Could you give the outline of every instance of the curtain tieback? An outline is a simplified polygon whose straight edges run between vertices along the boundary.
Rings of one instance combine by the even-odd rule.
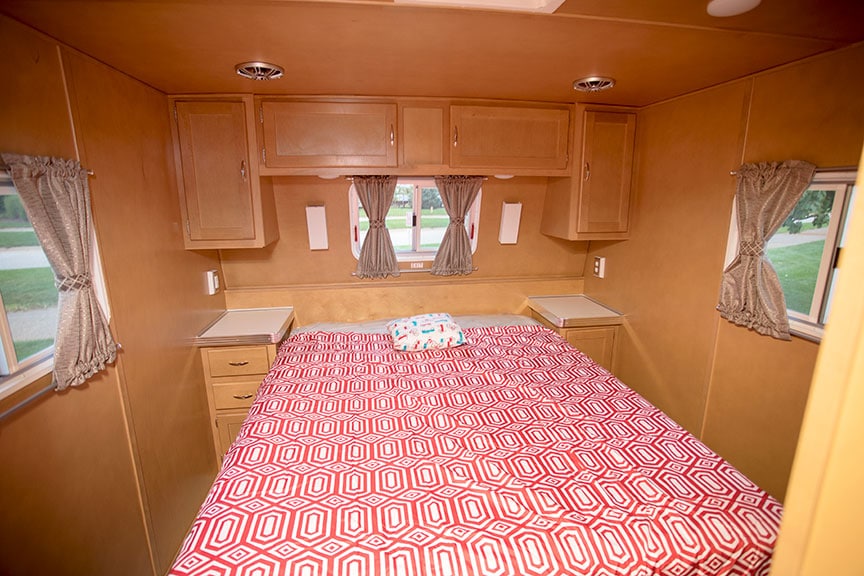
[[[465,222],[465,218],[463,217],[452,217],[451,220],[451,224],[453,224],[459,226],[463,226]]]
[[[385,228],[385,221],[383,220],[370,220],[369,225],[371,230],[372,229],[381,229]]]
[[[85,289],[91,287],[91,280],[89,274],[79,274],[74,276],[62,277],[57,277],[55,280],[55,285],[59,291],[68,291]]]
[[[739,255],[745,256],[762,257],[764,254],[764,243],[753,241],[741,241],[739,249]]]

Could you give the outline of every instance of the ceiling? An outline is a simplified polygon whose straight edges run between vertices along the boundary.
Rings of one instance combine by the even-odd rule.
[[[485,98],[565,102],[586,101],[642,106],[864,40],[864,0],[764,0],[753,12],[729,18],[713,18],[706,13],[707,0],[567,0],[553,15],[396,5],[389,1],[199,0],[0,0],[0,11],[168,94],[234,92],[309,95],[407,96]],[[235,76],[234,64],[262,59],[285,67],[283,79],[257,83]],[[588,96],[571,90],[574,79],[597,74],[615,77],[618,85],[609,91]]]

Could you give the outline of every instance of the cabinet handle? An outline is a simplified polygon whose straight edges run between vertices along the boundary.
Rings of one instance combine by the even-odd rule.
[[[240,168],[240,173],[243,180],[245,183],[247,180],[247,167],[246,165],[247,163],[245,159],[241,161]]]
[[[395,132],[393,124],[391,124],[390,129],[390,143],[391,147],[395,145]]]
[[[239,367],[240,366],[244,366],[248,364],[248,361],[236,361],[234,362],[229,362],[228,364],[231,366]]]
[[[253,397],[253,394],[249,393],[246,394],[235,394],[234,393],[233,398],[240,400],[244,400],[249,399]]]
[[[590,178],[590,163],[586,162],[584,168],[584,181],[588,181]]]
[[[454,147],[458,146],[458,126],[454,126],[453,137],[453,145]]]

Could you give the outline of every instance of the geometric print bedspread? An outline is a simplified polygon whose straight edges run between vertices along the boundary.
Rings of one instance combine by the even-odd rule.
[[[283,345],[169,574],[173,575],[257,575],[443,576],[572,575],[608,576],[767,575],[782,511],[781,505],[656,408],[550,330],[534,326],[466,329],[467,346],[410,353],[393,351],[389,335],[315,332],[293,335]]]

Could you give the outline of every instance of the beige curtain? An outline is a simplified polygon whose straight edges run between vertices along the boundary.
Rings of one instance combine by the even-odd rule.
[[[737,257],[724,271],[718,308],[721,316],[738,325],[747,327],[759,333],[785,340],[790,340],[787,311],[783,291],[776,273],[765,256],[765,244],[782,224],[796,204],[811,181],[815,167],[804,161],[784,161],[742,165],[737,172],[738,184],[736,196],[739,237]]]
[[[465,218],[481,187],[483,179],[481,176],[445,176],[434,178],[443,203],[450,220],[430,271],[434,275],[452,275],[469,274],[474,271],[471,250],[471,242],[465,227]]]
[[[13,181],[38,238],[53,270],[59,293],[59,319],[55,344],[53,382],[57,390],[79,385],[114,361],[116,356],[116,346],[100,308],[91,282],[90,259],[91,212],[87,174],[77,161],[54,158],[3,154],[3,162],[9,166]]]
[[[369,219],[369,229],[362,245],[356,271],[356,275],[361,278],[384,278],[389,275],[400,276],[398,264],[390,236],[386,227],[386,216],[393,199],[397,182],[397,178],[393,176],[354,176],[353,181],[361,203]]]

